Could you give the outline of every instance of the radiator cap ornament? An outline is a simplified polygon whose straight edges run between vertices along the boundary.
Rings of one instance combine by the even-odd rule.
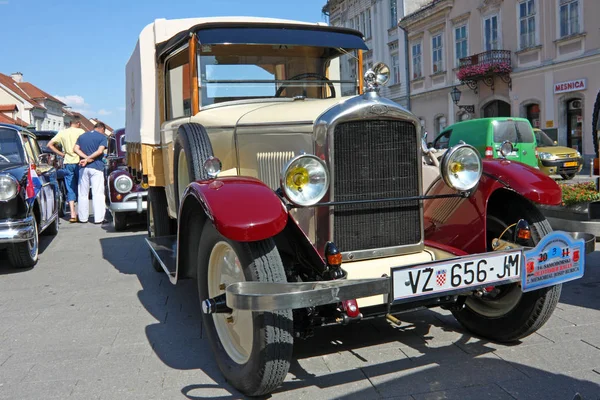
[[[378,91],[380,88],[380,86],[384,86],[389,81],[390,75],[390,71],[389,67],[385,64],[380,62],[376,64],[364,74],[365,90],[367,92]]]

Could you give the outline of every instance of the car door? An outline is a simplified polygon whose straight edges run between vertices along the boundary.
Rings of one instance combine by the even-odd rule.
[[[498,158],[504,158],[500,152],[500,147],[506,140],[513,144],[513,151],[504,157],[508,160],[515,161],[521,161],[519,145],[519,138],[517,132],[515,121],[511,119],[507,120],[496,120],[492,121],[493,133],[493,147]]]
[[[30,163],[36,165],[36,173],[41,183],[41,189],[37,196],[40,210],[40,226],[45,226],[51,219],[55,212],[57,212],[58,200],[57,196],[58,190],[58,185],[56,179],[56,171],[52,166],[40,161],[41,150],[35,138],[24,133],[23,140],[28,158]]]
[[[516,128],[517,129],[519,157],[521,162],[536,168],[538,167],[538,160],[535,154],[535,150],[537,146],[537,141],[534,134],[533,129],[528,121],[519,121],[521,120],[515,122]]]

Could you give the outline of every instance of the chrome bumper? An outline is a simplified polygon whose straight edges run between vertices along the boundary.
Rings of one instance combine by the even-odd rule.
[[[33,216],[26,217],[28,218],[17,220],[4,220],[0,221],[0,243],[13,243],[31,240],[34,236],[34,227]]]
[[[147,210],[147,192],[134,192],[136,193],[131,193],[125,196],[123,200],[115,203],[111,201],[109,208],[112,212],[134,212],[141,213]]]

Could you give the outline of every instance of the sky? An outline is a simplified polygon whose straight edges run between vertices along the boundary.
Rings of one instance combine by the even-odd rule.
[[[159,18],[171,19],[216,16],[252,16],[291,19],[309,22],[322,22],[327,21],[320,11],[327,0],[212,0],[147,0],[143,1],[121,0],[0,0],[0,72],[6,75],[16,72],[23,72],[23,79],[56,97],[89,118],[99,118],[115,129],[125,126],[125,66],[135,46],[139,34],[146,25]]]

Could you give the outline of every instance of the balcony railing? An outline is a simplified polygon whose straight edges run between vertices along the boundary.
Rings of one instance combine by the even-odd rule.
[[[511,87],[510,71],[512,71],[511,50],[491,50],[459,59],[459,69],[457,73],[457,78],[462,82],[466,84],[472,89],[476,91],[478,80],[482,80],[485,84],[489,86],[494,90],[494,77],[498,76]]]

